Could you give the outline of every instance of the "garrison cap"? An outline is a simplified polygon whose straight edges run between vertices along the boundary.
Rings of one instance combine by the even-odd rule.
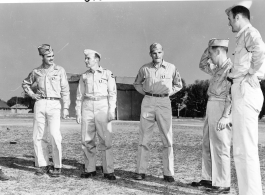
[[[228,16],[229,14],[229,13],[234,7],[238,6],[242,6],[248,9],[249,10],[252,4],[252,1],[248,0],[249,1],[242,1],[226,9],[225,12]]]
[[[49,44],[43,44],[38,47],[39,55],[46,55],[52,52],[53,52],[53,50]]]
[[[151,52],[156,49],[160,49],[159,48],[163,50],[163,48],[161,44],[157,43],[154,43],[150,45],[150,52]]]
[[[93,54],[97,54],[101,60],[101,54],[96,51],[89,49],[85,49],[84,52],[85,55]]]
[[[218,46],[227,47],[228,48],[229,43],[229,39],[219,39],[213,38],[209,40],[208,46],[210,47],[214,46]]]

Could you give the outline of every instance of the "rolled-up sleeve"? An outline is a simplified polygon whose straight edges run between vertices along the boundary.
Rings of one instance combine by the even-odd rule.
[[[175,67],[175,70],[173,76],[172,89],[172,93],[168,95],[170,95],[170,96],[176,93],[181,90],[183,86],[182,87],[182,82],[181,77],[177,69]]]
[[[28,76],[27,78],[23,80],[22,85],[23,90],[24,90],[31,98],[34,93],[31,88],[32,84],[35,82],[34,71],[32,71]]]
[[[252,53],[252,55],[251,66],[249,70],[249,74],[254,74],[260,69],[262,65],[265,65],[265,45],[259,33],[252,31],[253,32],[246,33],[245,38],[246,47],[248,51]]]
[[[82,116],[81,115],[81,110],[82,102],[84,98],[85,93],[85,89],[83,77],[81,74],[79,81],[79,83],[77,89],[76,101],[76,105],[75,109],[76,111],[76,115]]]
[[[61,72],[61,97],[63,101],[63,108],[69,109],[70,103],[70,96],[69,85],[66,73],[64,69],[62,67]]]
[[[116,82],[114,77],[111,71],[108,71],[108,100],[109,108],[109,112],[113,112],[113,113],[115,112],[117,97],[117,91]]]
[[[133,84],[136,90],[140,93],[144,95],[145,95],[145,93],[143,89],[143,85],[144,77],[143,69],[141,68],[139,71]]]

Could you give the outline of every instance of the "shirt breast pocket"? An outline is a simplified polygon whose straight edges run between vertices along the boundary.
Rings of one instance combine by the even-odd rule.
[[[249,60],[249,53],[245,47],[243,46],[245,45],[238,45],[235,50],[234,54],[235,56],[234,63],[237,65]]]
[[[86,92],[87,93],[92,93],[93,91],[93,84],[94,84],[92,80],[87,78],[84,80],[84,81]]]
[[[45,80],[45,76],[39,75],[37,75],[36,82],[37,84],[39,89],[44,90],[44,89],[45,83],[44,85]]]

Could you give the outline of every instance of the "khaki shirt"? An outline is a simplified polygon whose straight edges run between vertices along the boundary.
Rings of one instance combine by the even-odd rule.
[[[237,33],[236,38],[236,46],[234,54],[234,65],[230,74],[229,73],[229,77],[234,79],[235,78],[243,77],[247,74],[255,75],[260,79],[264,79],[265,69],[265,45],[258,30],[254,28],[251,24],[248,24]]]
[[[231,87],[231,83],[227,79],[229,73],[233,65],[229,57],[220,67],[215,66],[211,67],[211,64],[208,63],[209,58],[208,53],[208,47],[203,54],[199,65],[199,68],[206,73],[212,76],[209,83],[209,87],[207,93],[210,99],[212,97],[219,99],[224,99],[226,103],[225,104],[225,108],[223,114],[223,116],[227,117],[230,113],[231,109],[231,90],[230,92]]]
[[[68,82],[66,73],[63,67],[54,64],[50,67],[48,69],[44,69],[43,64],[39,67],[34,69],[22,83],[22,87],[26,93],[31,97],[34,93],[35,94],[32,89],[34,83],[36,83],[36,94],[42,95],[40,96],[43,97],[47,97],[62,98],[63,102],[63,108],[67,108],[68,110],[70,103],[70,99],[69,84]]]
[[[90,69],[84,73],[80,76],[79,84],[77,90],[77,92],[76,107],[75,107],[77,115],[81,115],[81,108],[82,102],[85,97],[91,97],[91,98],[103,96],[108,98],[109,108],[109,112],[115,112],[117,96],[117,91],[115,79],[111,71],[103,68],[99,66],[98,70],[93,71],[95,70]]]
[[[142,66],[139,71],[134,83],[134,86],[137,91],[142,94],[145,95],[146,92],[154,94],[167,94],[172,95],[181,90],[182,88],[182,83],[180,75],[175,66],[175,65],[169,63],[165,61],[164,60],[160,67],[156,68],[153,63],[154,62],[151,62]]]

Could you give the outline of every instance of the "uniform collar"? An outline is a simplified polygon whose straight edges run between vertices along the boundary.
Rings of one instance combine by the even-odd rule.
[[[47,69],[51,69],[58,70],[58,66],[57,65],[53,63],[53,65],[52,65]],[[38,68],[41,69],[45,69],[44,66],[44,64],[43,64]]]
[[[103,69],[100,65],[98,69],[94,70],[90,68],[88,71],[88,72],[93,73],[97,71],[99,72],[103,72]]]
[[[248,28],[253,26],[249,23],[249,24],[246,25],[237,33],[236,38],[237,38]]]
[[[218,69],[219,70],[220,70],[227,67],[227,66],[232,65],[231,59],[229,58],[228,57]]]
[[[167,62],[163,60],[159,68],[162,67],[166,69],[166,68],[168,64]],[[155,67],[156,68],[153,62],[152,63],[153,67]]]

